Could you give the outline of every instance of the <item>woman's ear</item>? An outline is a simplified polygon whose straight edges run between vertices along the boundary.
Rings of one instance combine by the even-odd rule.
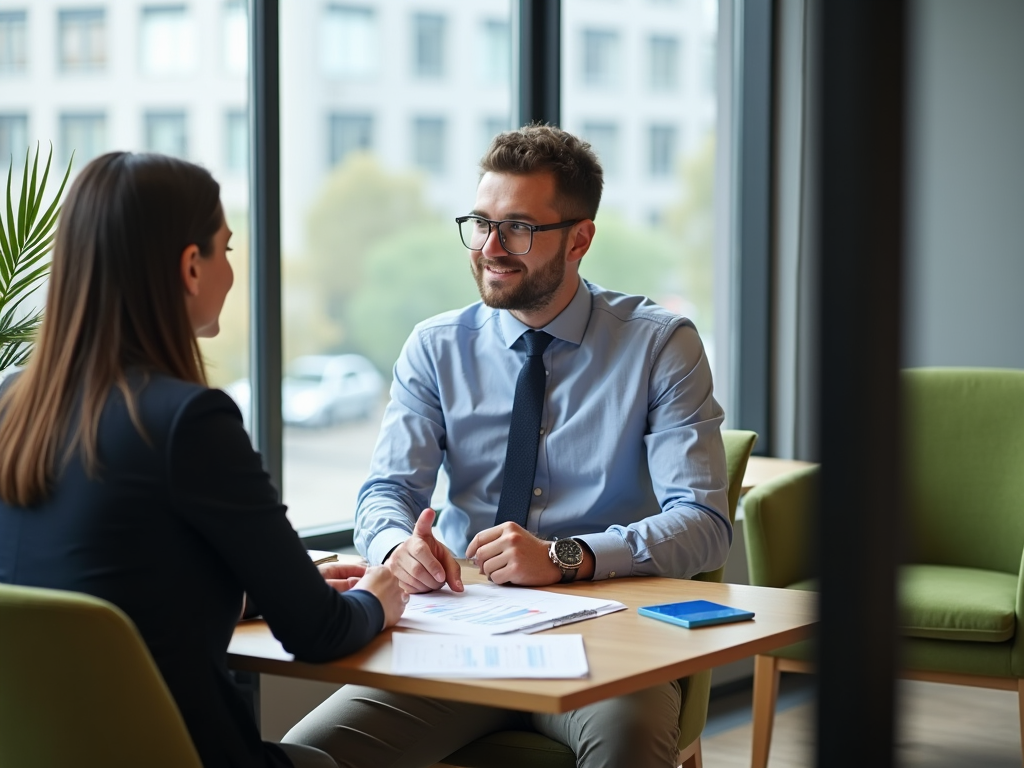
[[[183,251],[180,260],[180,270],[184,289],[187,296],[197,296],[199,293],[199,289],[201,269],[201,261],[198,246],[193,244],[186,247]]]

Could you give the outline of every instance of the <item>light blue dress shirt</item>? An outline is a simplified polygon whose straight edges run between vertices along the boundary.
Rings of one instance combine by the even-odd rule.
[[[586,542],[595,555],[595,579],[641,575],[688,577],[723,565],[733,536],[728,517],[726,464],[720,429],[724,413],[713,397],[712,377],[703,346],[692,323],[639,296],[620,295],[582,280],[572,302],[543,330],[555,337],[542,356],[548,373],[533,498],[526,528],[543,539],[576,537]],[[477,532],[493,526],[499,498],[516,380],[526,356],[522,334],[530,329],[507,312],[478,304],[440,315],[416,325],[395,366],[391,393],[368,477],[358,496],[355,541],[360,552],[376,565],[411,534],[416,517],[431,503],[439,467],[445,468],[450,486],[434,532],[460,558]]]

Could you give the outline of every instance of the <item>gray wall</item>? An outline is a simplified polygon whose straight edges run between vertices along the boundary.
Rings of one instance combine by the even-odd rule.
[[[909,261],[906,279],[905,363],[909,365],[987,366],[1024,368],[1024,94],[1024,3],[1019,0],[919,0],[912,4],[910,134]]]

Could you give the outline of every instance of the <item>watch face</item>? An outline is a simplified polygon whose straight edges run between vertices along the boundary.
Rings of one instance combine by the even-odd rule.
[[[563,539],[555,542],[555,554],[561,564],[571,567],[577,567],[582,563],[583,557],[583,553],[582,548],[579,543],[571,539]]]

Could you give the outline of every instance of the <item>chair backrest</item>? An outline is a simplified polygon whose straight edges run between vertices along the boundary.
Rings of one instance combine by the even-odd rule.
[[[1024,546],[1024,370],[928,368],[905,370],[902,375],[906,449],[905,491],[910,515],[908,559],[913,562],[989,569],[1018,574]]]
[[[141,766],[167,768],[201,768],[201,762],[174,701],[137,630],[124,613],[107,602],[82,594],[0,584],[0,767],[49,768],[56,766],[103,766],[107,768],[134,768]]]
[[[749,457],[758,437],[755,432],[743,430],[721,430],[726,455],[728,484],[728,508],[730,523],[735,522],[736,510]],[[721,582],[724,574],[724,566],[714,571],[696,575],[693,579],[711,582]]]

